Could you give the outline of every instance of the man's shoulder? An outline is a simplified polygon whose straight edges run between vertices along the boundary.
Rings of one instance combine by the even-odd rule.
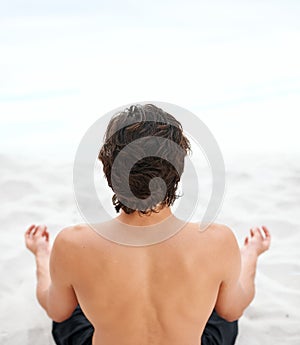
[[[225,224],[217,223],[212,223],[207,225],[203,225],[200,223],[198,223],[200,233],[201,232],[207,232],[212,235],[221,236],[228,236],[233,235],[233,232],[229,226]]]
[[[66,237],[85,232],[89,227],[89,225],[84,223],[80,223],[78,224],[74,224],[64,227],[59,233],[60,236]]]
[[[238,251],[239,251],[239,248],[236,237],[234,233],[230,227],[224,224],[216,224],[216,223],[212,225],[211,233],[214,238],[216,245],[220,250],[221,248],[221,253],[226,257],[227,257],[233,254]]]
[[[64,245],[70,244],[70,245],[75,243],[82,242],[82,240],[88,236],[91,230],[90,231],[90,226],[87,224],[83,223],[81,224],[76,224],[65,227],[58,233],[55,239],[55,242],[60,244],[60,243]]]
[[[200,224],[199,225],[199,230],[200,234],[202,234],[207,238],[222,246],[226,243],[226,245],[234,244],[236,242],[236,238],[233,232],[229,226],[224,224],[216,223],[211,223],[210,225],[204,226]]]

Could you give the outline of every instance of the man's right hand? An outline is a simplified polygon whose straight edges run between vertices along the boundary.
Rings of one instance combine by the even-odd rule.
[[[225,241],[226,245],[221,253],[223,254],[222,263],[223,279],[221,283],[215,308],[218,314],[225,319],[229,321],[237,320],[243,313],[246,307],[250,304],[254,297],[255,293],[255,278],[257,259],[259,255],[268,250],[270,246],[271,238],[269,231],[264,225],[262,228],[255,227],[250,230],[250,236],[246,237],[244,244],[240,250],[236,240],[229,228],[223,226],[223,236],[226,236]]]
[[[246,237],[244,243],[244,247],[241,248],[241,251],[254,251],[256,254],[258,256],[269,249],[270,248],[271,240],[271,236],[269,231],[267,227],[265,226],[260,227],[262,228],[256,227],[250,229],[250,236]]]

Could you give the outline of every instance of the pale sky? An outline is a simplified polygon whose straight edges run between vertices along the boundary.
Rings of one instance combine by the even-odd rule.
[[[63,155],[72,159],[81,138],[87,128],[101,115],[123,104],[142,101],[163,101],[173,103],[186,108],[201,118],[213,132],[223,151],[285,152],[300,151],[299,129],[300,119],[300,1],[282,1],[157,1],[68,1],[64,0],[40,1],[3,0],[0,4],[0,115],[1,120],[0,139],[0,153],[46,155],[52,156]]]

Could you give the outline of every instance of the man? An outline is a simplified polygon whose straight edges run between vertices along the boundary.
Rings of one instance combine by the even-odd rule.
[[[130,345],[160,344],[165,345],[234,344],[237,334],[237,321],[254,298],[255,288],[254,282],[257,260],[260,255],[270,247],[270,234],[266,226],[253,228],[240,250],[231,230],[226,225],[212,224],[204,231],[200,233],[198,224],[186,223],[178,233],[163,242],[148,246],[127,246],[115,243],[101,236],[87,224],[71,226],[62,230],[56,238],[52,250],[49,243],[49,234],[45,225],[31,225],[25,234],[26,245],[35,255],[37,267],[37,299],[53,321],[53,335],[57,344]],[[113,203],[120,215],[116,218],[119,226],[130,226],[141,229],[141,237],[145,226],[157,226],[166,220],[174,218],[170,208],[177,198],[176,191],[184,165],[184,158],[191,146],[184,134],[180,123],[171,115],[153,105],[131,107],[113,117],[108,126],[104,143],[99,154],[108,183],[114,192]],[[123,179],[122,169],[115,170],[116,176],[112,176],[112,168],[118,154],[135,140],[148,137],[161,138],[173,141],[181,150],[173,152],[168,144],[159,147],[159,151],[167,151],[168,162],[157,155],[146,156],[136,163],[130,172],[129,183],[132,194],[122,193],[122,185],[129,182]],[[165,181],[166,189],[163,198],[158,201],[154,186],[150,191],[149,182],[158,177]],[[112,221],[101,225],[112,231],[116,223]],[[147,121],[149,113],[155,121]],[[130,125],[126,122],[130,118]]]

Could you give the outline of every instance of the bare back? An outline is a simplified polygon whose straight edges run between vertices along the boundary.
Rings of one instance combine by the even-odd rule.
[[[132,247],[119,245],[105,239],[85,225],[68,228],[64,235],[69,238],[69,243],[65,251],[65,272],[76,294],[77,299],[87,317],[95,328],[93,345],[115,345],[122,340],[122,344],[135,345],[143,343],[151,344],[178,345],[187,344],[191,345],[200,343],[200,338],[208,318],[215,304],[222,279],[222,267],[219,256],[220,230],[218,225],[214,225],[204,232],[199,231],[198,225],[190,223],[176,235],[165,241],[155,245],[140,247]]]

